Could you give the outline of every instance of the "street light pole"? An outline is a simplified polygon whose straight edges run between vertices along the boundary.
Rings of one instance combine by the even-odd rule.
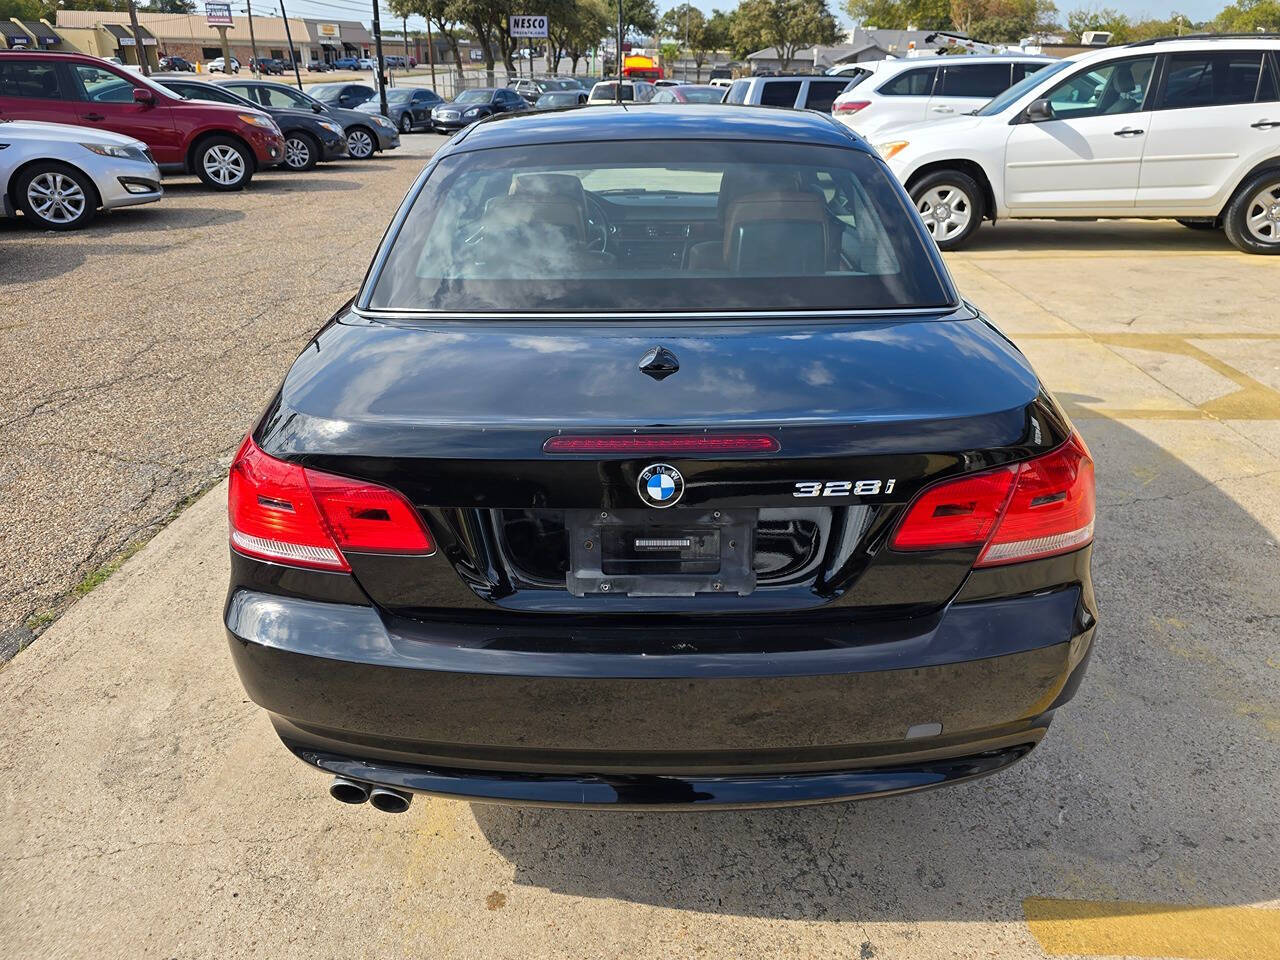
[[[251,44],[252,59],[251,68],[251,74],[255,75],[259,75],[258,51],[257,52],[252,10],[251,4],[251,0],[246,0],[246,12],[248,21]]]
[[[617,48],[616,55],[615,101],[618,105],[622,103],[623,34],[624,30],[623,17],[624,19],[623,6],[624,0],[618,0]]]
[[[290,58],[294,67],[296,82],[300,92],[302,87],[298,62],[298,53],[292,43],[287,13],[285,6],[284,0],[280,0],[280,8],[285,30],[287,43],[289,48]]]
[[[383,48],[380,21],[379,0],[373,0],[373,16],[372,23],[374,36],[376,60],[375,68],[379,97],[380,109],[383,116],[387,116],[389,112],[386,91]]]

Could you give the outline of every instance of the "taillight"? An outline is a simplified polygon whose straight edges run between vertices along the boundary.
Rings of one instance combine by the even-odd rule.
[[[832,114],[853,113],[860,111],[870,105],[870,101],[857,101],[835,102],[832,108]]]
[[[1094,466],[1082,439],[1075,433],[1068,441],[1051,452],[1033,460],[940,483],[921,492],[911,504],[890,544],[894,550],[931,550],[983,546],[974,566],[991,566],[1045,557],[1074,550],[1092,541],[1095,509]]]
[[[771,453],[780,450],[779,440],[769,434],[625,434],[621,435],[561,435],[549,438],[542,447],[545,453],[559,453],[684,454]]]
[[[414,508],[399,493],[385,487],[309,469],[267,456],[248,436],[237,453],[230,472],[229,495],[230,540],[237,552],[278,563],[327,570],[350,571],[342,551],[412,554],[430,554],[434,547]]]

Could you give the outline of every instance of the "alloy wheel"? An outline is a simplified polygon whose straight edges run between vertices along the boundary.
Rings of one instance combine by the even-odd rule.
[[[401,132],[406,133],[411,132],[412,126],[412,119],[409,113],[402,114],[399,125]]]
[[[35,213],[47,222],[61,224],[71,223],[83,215],[88,202],[83,189],[71,178],[59,172],[47,172],[39,175],[30,182],[27,189],[27,199]]]
[[[308,144],[300,138],[288,138],[285,143],[285,161],[287,166],[293,169],[301,169],[306,167],[310,160],[311,152]]]
[[[235,148],[224,144],[216,144],[205,151],[202,163],[204,171],[215,181],[224,186],[229,186],[238,182],[244,177],[246,170],[244,158]]]
[[[940,183],[925,192],[916,200],[916,207],[935,241],[946,240],[964,232],[972,219],[973,209],[972,201],[965,192],[954,186]]]
[[[355,130],[348,133],[347,137],[348,151],[351,156],[357,159],[366,159],[374,152],[374,146],[371,136],[363,130]]]
[[[1246,226],[1251,236],[1259,242],[1271,245],[1280,244],[1280,181],[1265,184],[1251,199],[1245,212]]]

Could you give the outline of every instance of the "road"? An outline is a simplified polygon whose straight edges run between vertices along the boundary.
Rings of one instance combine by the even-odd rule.
[[[1113,955],[1263,960],[1280,955],[1280,697],[1280,456],[1280,319],[1269,296],[1276,262],[1235,253],[1222,238],[1163,223],[1001,225],[949,260],[962,289],[1001,322],[1072,411],[1099,464],[1096,584],[1103,616],[1100,646],[1084,686],[1032,758],[998,777],[935,792],[850,806],[696,815],[525,810],[422,799],[400,818],[331,802],[322,777],[290,758],[233,676],[219,619],[227,569],[223,487],[210,490],[0,671],[0,940],[14,957],[460,957],[1029,958]],[[422,160],[405,154],[295,177],[264,177],[252,196],[216,196],[177,181],[163,206],[112,216],[88,234],[58,238],[0,224],[4,311],[0,581],[22,588],[5,600],[7,616],[25,615],[219,474],[235,444],[310,331],[352,292],[385,222]]]

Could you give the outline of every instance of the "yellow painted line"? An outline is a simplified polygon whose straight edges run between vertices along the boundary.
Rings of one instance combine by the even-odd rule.
[[[1029,898],[1022,902],[1029,929],[1047,955],[1119,956],[1187,960],[1273,960],[1280,957],[1280,909],[1197,906],[1151,903],[1090,901]]]

